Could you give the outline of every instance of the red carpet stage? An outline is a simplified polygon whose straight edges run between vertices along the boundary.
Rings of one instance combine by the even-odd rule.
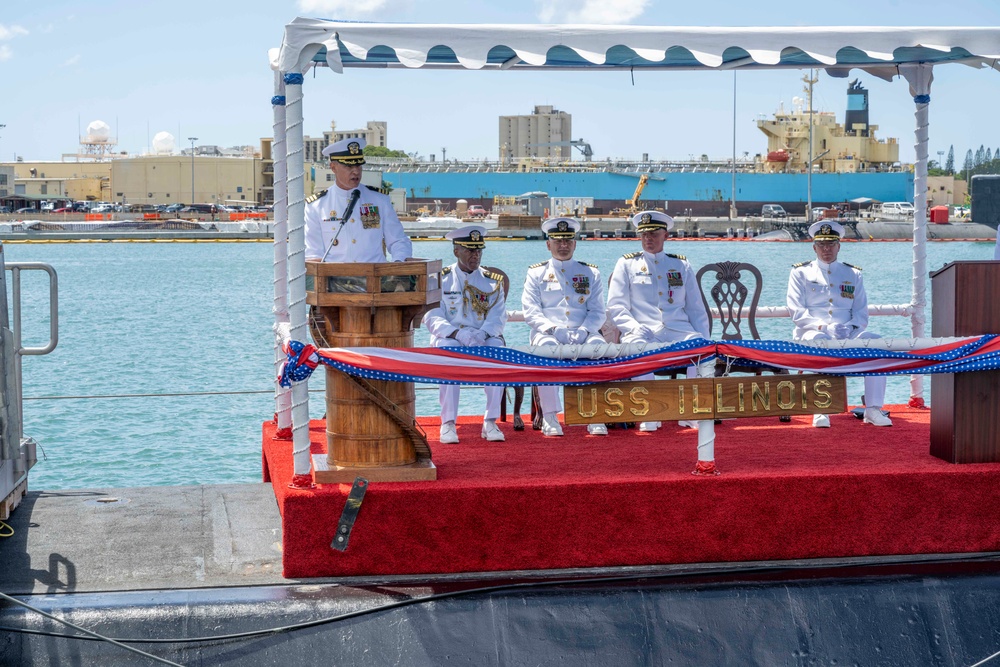
[[[794,417],[790,425],[775,418],[729,420],[716,427],[716,459],[721,477],[693,477],[697,433],[668,422],[656,434],[613,429],[608,437],[588,436],[584,427],[568,427],[564,438],[544,438],[536,431],[514,432],[510,423],[502,424],[506,443],[487,443],[479,437],[480,418],[459,418],[460,445],[438,444],[438,418],[423,418],[439,474],[436,482],[370,484],[345,553],[329,547],[351,485],[322,485],[313,490],[289,490],[292,468],[291,441],[272,441],[274,423],[264,423],[264,477],[273,483],[283,521],[284,575],[289,578],[523,570],[709,562],[775,560],[907,554],[999,551],[1000,464],[953,465],[929,456],[929,411],[891,405],[893,428],[870,427],[849,414],[831,416],[833,429],[813,429],[810,417]],[[316,420],[311,426],[313,452],[325,451],[324,423]]]

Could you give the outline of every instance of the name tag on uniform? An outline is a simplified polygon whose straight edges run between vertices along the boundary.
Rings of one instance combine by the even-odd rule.
[[[651,275],[644,271],[636,273],[633,277],[633,284],[651,284],[652,280]]]

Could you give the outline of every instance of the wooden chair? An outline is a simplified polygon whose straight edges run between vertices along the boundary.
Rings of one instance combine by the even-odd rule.
[[[706,309],[711,314],[711,308],[702,283],[704,275],[714,272],[715,281],[708,291],[715,308],[719,311],[722,330],[719,337],[723,340],[742,340],[746,338],[744,332],[748,330],[753,341],[760,339],[756,324],[756,312],[762,289],[762,274],[753,264],[726,261],[704,265],[698,270],[696,277]],[[716,376],[728,375],[733,372],[742,372],[761,375],[765,370],[777,374],[789,374],[785,369],[729,362],[720,358],[716,365]],[[754,279],[749,285],[744,282],[744,272]],[[714,325],[714,317],[709,317],[710,336]],[[781,422],[790,422],[790,417],[782,416]]]

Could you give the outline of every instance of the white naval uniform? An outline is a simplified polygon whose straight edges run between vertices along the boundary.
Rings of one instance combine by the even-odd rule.
[[[564,261],[553,258],[547,261],[532,265],[528,270],[522,295],[522,305],[525,321],[531,329],[530,338],[531,345],[554,345],[559,343],[552,333],[557,326],[572,329],[584,328],[588,333],[586,344],[605,342],[599,332],[606,319],[606,310],[603,297],[603,281],[597,267],[571,259]],[[538,387],[539,398],[543,414],[558,412],[561,406],[558,387],[553,385]]]
[[[876,334],[865,330],[868,324],[867,297],[860,268],[837,261],[828,265],[816,259],[795,265],[790,273],[786,300],[794,325],[793,338],[799,340],[834,339],[832,325],[843,324],[854,327],[848,338],[881,338]],[[885,377],[865,376],[865,407],[882,407],[884,399],[886,382]]]
[[[507,318],[502,276],[479,268],[468,274],[461,271],[455,263],[442,270],[441,280],[442,296],[440,305],[424,314],[423,324],[429,331],[431,345],[437,347],[462,346],[460,342],[448,336],[460,328],[469,327],[480,329],[488,335],[485,346],[505,346],[502,334]],[[440,385],[441,422],[455,421],[457,415],[460,385]],[[498,419],[500,411],[500,404],[503,388],[498,386],[486,386],[485,390],[487,401],[485,419]],[[465,290],[468,284],[489,296],[484,297],[488,310],[484,316],[477,312],[470,300],[475,298],[475,292]]]
[[[622,333],[622,342],[674,342],[698,336],[709,339],[709,320],[695,276],[695,272],[685,258],[667,253],[636,252],[625,255],[618,260],[611,276],[608,293],[608,314]],[[653,337],[644,336],[639,328],[643,325],[660,333]]]
[[[699,337],[710,339],[709,318],[694,271],[689,262],[682,256],[662,252],[654,254],[640,251],[625,255],[618,260],[611,276],[608,292],[608,314],[622,333],[622,343],[641,342],[672,343]],[[714,461],[714,420],[697,420],[699,461]],[[714,373],[714,360],[687,368],[687,377],[711,377]],[[655,376],[651,373],[634,378],[641,381],[653,380]],[[641,327],[652,329],[652,334],[646,334]]]
[[[349,219],[342,226],[340,221],[346,209],[353,189],[346,190],[335,185],[324,192],[307,200],[305,215],[305,256],[307,260],[321,261],[326,254],[325,262],[340,262],[379,263],[386,261],[385,252],[387,248],[392,261],[402,261],[412,256],[412,244],[391,204],[388,196],[363,185],[359,186],[360,196]],[[337,244],[330,247],[336,237]]]

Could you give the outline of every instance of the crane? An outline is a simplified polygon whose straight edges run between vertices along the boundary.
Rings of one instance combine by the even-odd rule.
[[[572,146],[580,150],[585,161],[592,161],[593,155],[593,151],[589,143],[582,139],[574,140],[555,142],[525,144],[525,147],[560,146]]]
[[[635,213],[638,209],[641,195],[649,179],[649,174],[642,174],[639,178],[638,183],[631,199],[624,201],[631,213]]]

